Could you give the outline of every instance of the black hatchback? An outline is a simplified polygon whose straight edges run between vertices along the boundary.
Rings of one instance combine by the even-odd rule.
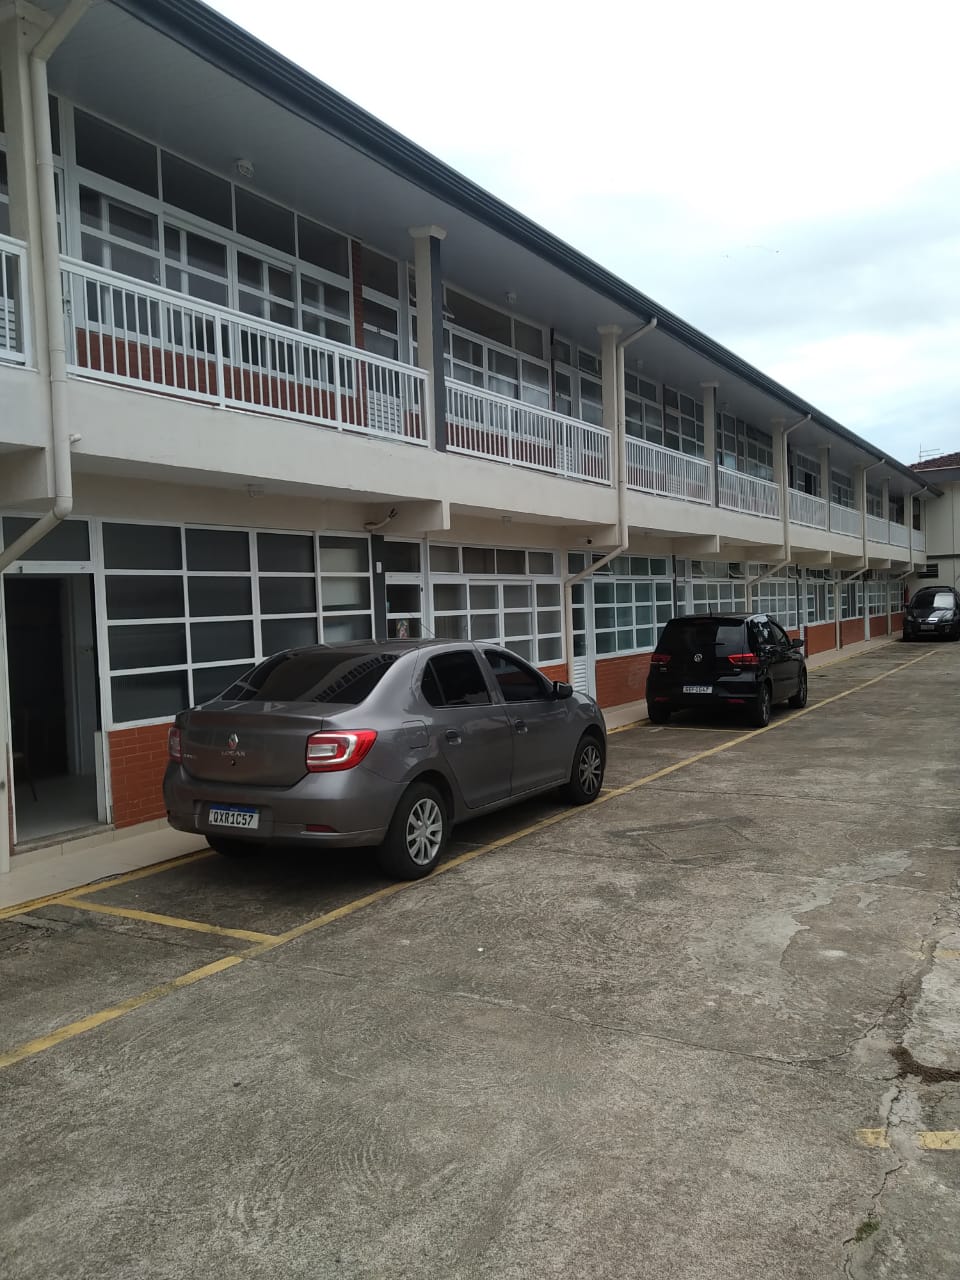
[[[807,699],[807,675],[802,640],[791,640],[777,622],[766,615],[695,615],[670,619],[652,656],[646,694],[649,719],[656,724],[666,723],[674,711],[696,707],[714,708],[727,707],[744,710],[753,724],[761,727],[768,724],[773,704],[784,702],[797,709],[804,707]]]
[[[955,641],[960,639],[960,597],[953,588],[943,585],[921,587],[917,590],[904,611],[902,639],[945,637]]]

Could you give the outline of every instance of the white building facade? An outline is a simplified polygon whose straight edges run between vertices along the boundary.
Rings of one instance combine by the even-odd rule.
[[[8,818],[0,856],[99,825],[131,826],[164,818],[160,790],[167,727],[177,710],[213,696],[256,660],[287,646],[385,635],[493,639],[614,708],[639,701],[657,634],[673,612],[752,609],[771,613],[817,652],[897,630],[905,575],[925,559],[925,510],[940,491],[332,92],[194,0],[46,1],[5,6],[0,31],[0,557],[3,574],[0,683],[0,744],[6,761]]]

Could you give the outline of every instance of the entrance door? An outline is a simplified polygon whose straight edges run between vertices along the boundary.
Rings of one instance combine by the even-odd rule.
[[[98,780],[98,742],[100,727],[92,574],[23,573],[4,577],[4,596],[9,679],[9,701],[13,756],[16,837],[19,845],[95,825],[104,818],[103,792]]]

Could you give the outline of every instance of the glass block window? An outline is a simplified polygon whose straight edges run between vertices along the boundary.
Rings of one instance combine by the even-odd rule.
[[[804,585],[806,608],[805,623],[814,624],[835,621],[833,579],[832,571],[828,570],[806,569]]]

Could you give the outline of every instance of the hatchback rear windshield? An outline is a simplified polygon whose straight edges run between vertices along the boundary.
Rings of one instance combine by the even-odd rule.
[[[658,652],[678,655],[699,652],[710,646],[715,646],[717,652],[743,652],[745,642],[744,624],[708,618],[701,619],[691,618],[682,620],[673,620],[668,623],[657,646]]]
[[[954,597],[950,592],[927,589],[918,592],[911,602],[911,607],[925,609],[954,609]]]
[[[265,661],[234,684],[221,697],[228,701],[312,702],[356,705],[367,698],[397,658],[397,654],[328,649],[314,651],[277,654]]]

